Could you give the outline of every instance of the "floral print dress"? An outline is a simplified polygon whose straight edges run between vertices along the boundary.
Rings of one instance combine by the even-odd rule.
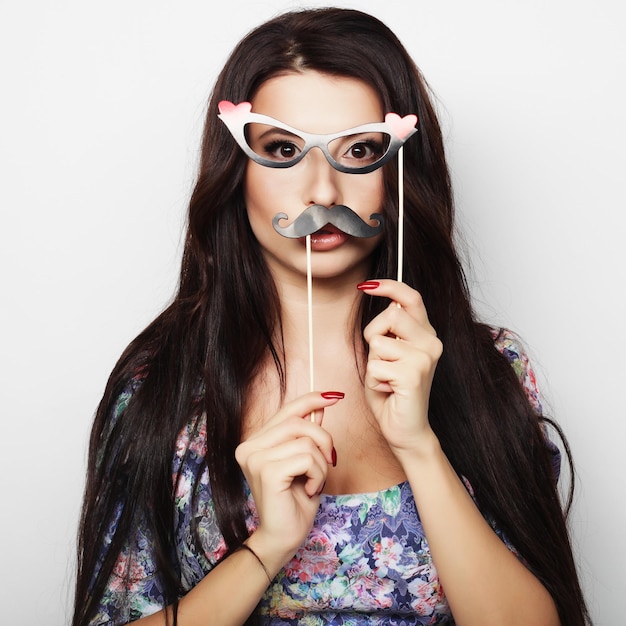
[[[394,626],[454,624],[428,545],[408,481],[378,492],[347,495],[322,495],[319,508],[309,535],[297,553],[272,582],[261,601],[259,609],[263,623],[273,626],[307,625],[311,626],[364,624]],[[176,548],[180,562],[183,588],[187,591],[193,588],[228,551],[218,527],[207,472],[200,469],[206,450],[206,431],[202,422],[199,429],[190,424],[179,434],[172,476],[179,476],[175,501]],[[122,552],[93,624],[111,626],[126,623],[163,609],[163,595],[151,548],[150,536],[140,530],[133,543],[136,548]],[[505,332],[493,335],[497,346],[513,366],[538,414],[541,409],[535,378],[526,356],[517,345],[514,334]],[[258,524],[254,500],[246,484],[248,512],[247,524],[251,533]],[[122,413],[132,394],[132,388],[119,399],[114,419]],[[192,522],[198,526],[202,549],[197,549],[191,532]],[[192,491],[198,480],[197,502],[192,506]],[[131,573],[130,583],[121,579],[125,570]],[[553,446],[556,467],[559,461],[558,450]],[[512,550],[505,537],[494,528]]]

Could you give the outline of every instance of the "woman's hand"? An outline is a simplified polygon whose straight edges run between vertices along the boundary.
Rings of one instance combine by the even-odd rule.
[[[257,432],[237,447],[235,454],[252,492],[259,517],[259,526],[247,542],[258,555],[271,574],[275,575],[294,554],[309,532],[319,505],[319,496],[325,483],[329,465],[334,463],[334,450],[331,435],[321,427],[324,408],[333,405],[343,397],[341,392],[308,393],[287,404],[277,413]],[[309,418],[313,413],[314,421]]]
[[[433,435],[428,419],[429,396],[436,366],[442,353],[443,347],[428,319],[427,313],[420,294],[405,284],[390,280],[379,280],[360,284],[358,288],[373,296],[385,297],[392,300],[389,306],[368,324],[364,331],[364,337],[369,346],[369,352],[365,380],[366,399],[380,426],[383,435],[396,455],[420,449],[420,444],[432,440]]]

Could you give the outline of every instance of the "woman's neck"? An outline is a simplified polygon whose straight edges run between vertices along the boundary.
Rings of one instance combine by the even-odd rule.
[[[313,341],[313,367],[314,389],[319,391],[337,389],[345,391],[360,381],[357,364],[360,359],[354,352],[362,350],[357,327],[358,304],[363,295],[355,286],[365,278],[362,271],[357,274],[346,277],[320,280],[314,280],[312,299]],[[283,404],[311,390],[311,373],[309,363],[309,313],[306,278],[298,275],[295,280],[276,280],[281,310],[281,328],[277,330],[275,345],[284,347],[284,362],[286,381],[285,396],[281,394],[279,377],[271,358],[267,354],[267,360],[259,370],[248,396],[249,404],[245,424],[246,432],[253,432]]]
[[[306,280],[295,282],[281,282],[278,287],[281,309],[283,341],[287,361],[294,359],[308,358],[309,346],[309,314],[312,313],[314,356],[322,360],[340,347],[353,346],[354,342],[359,300],[363,297],[356,287],[357,283],[364,279],[363,272],[355,272],[350,275],[326,279],[313,280],[311,304],[310,309]]]

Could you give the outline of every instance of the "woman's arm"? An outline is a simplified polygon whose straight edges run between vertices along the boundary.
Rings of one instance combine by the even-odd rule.
[[[420,451],[415,449],[396,452],[407,474],[439,577],[458,626],[514,625],[556,626],[560,623],[552,597],[541,583],[496,534],[484,518],[443,452],[434,434],[429,442],[425,439]]]
[[[239,626],[245,622],[259,602],[270,582],[268,575],[273,578],[283,566],[271,566],[265,563],[261,564],[251,551],[241,549],[235,552],[221,562],[199,583],[180,600],[178,611],[178,625],[183,626],[208,626],[212,625],[227,626]],[[164,626],[173,623],[172,608],[168,608],[135,622],[139,626]],[[246,543],[252,547],[254,534]]]
[[[369,294],[391,298],[393,303],[367,326],[364,334],[370,349],[365,383],[368,401],[393,452],[402,465],[411,486],[433,559],[456,622],[460,626],[516,625],[555,626],[559,624],[556,608],[551,596],[540,582],[499,538],[483,516],[449,462],[428,422],[428,402],[435,369],[443,348],[429,322],[420,294],[405,285],[383,280],[378,287],[367,289]]]

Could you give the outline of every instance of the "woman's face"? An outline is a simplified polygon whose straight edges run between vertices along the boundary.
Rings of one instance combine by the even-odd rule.
[[[369,215],[381,211],[383,200],[383,181],[382,168],[366,174],[341,173],[332,167],[320,149],[313,147],[300,162],[289,168],[279,169],[263,166],[249,159],[244,182],[245,199],[250,225],[277,280],[287,280],[306,275],[305,239],[291,239],[278,234],[271,223],[275,215],[284,212],[288,217],[280,225],[290,224],[309,206],[316,204],[330,208],[335,205],[346,205],[370,225]],[[310,133],[327,134],[343,131],[363,124],[383,121],[384,114],[377,94],[370,86],[356,79],[332,76],[312,71],[277,76],[265,82],[252,100],[252,111],[269,116],[299,130]],[[311,235],[313,277],[332,278],[352,273],[357,281],[365,278],[368,270],[368,259],[381,237],[359,238],[348,235],[329,225]],[[358,150],[346,158],[362,157]],[[269,145],[270,150],[282,150]]]

